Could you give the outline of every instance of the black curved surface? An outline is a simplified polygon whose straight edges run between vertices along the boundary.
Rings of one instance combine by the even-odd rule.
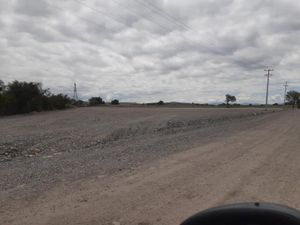
[[[183,222],[181,225],[300,225],[300,213],[299,211],[282,205],[266,203],[242,203],[240,204],[227,205],[206,210],[195,215]]]

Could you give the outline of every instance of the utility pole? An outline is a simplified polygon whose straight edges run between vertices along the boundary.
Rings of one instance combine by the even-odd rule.
[[[269,72],[266,74],[267,78],[267,83],[266,98],[266,108],[268,105],[269,91],[269,84],[270,76],[271,76],[273,75],[269,73],[274,70],[272,69],[266,69],[263,71]]]
[[[284,106],[286,102],[286,97],[287,91],[288,83],[287,80],[284,86],[285,87],[284,96]]]
[[[75,82],[74,85],[73,98],[76,102],[77,101],[80,99],[78,99],[77,86]]]

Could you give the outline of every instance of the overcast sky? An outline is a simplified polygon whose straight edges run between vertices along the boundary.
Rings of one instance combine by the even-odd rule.
[[[83,99],[99,95],[107,100],[118,97],[121,101],[150,102],[161,100],[168,101],[199,102],[222,102],[225,94],[229,93],[237,96],[239,102],[252,102],[263,103],[265,98],[266,78],[263,70],[268,67],[275,68],[270,82],[271,102],[282,102],[285,81],[291,82],[289,88],[299,90],[300,84],[299,66],[300,58],[300,0],[138,0],[0,0],[0,79],[9,82],[13,80],[38,81],[55,93],[62,92],[72,95],[73,82],[77,83],[79,97]]]

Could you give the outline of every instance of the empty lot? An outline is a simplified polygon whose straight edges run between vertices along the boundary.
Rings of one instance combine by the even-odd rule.
[[[200,209],[228,202],[241,201],[270,201],[289,204],[294,207],[299,207],[299,193],[297,193],[300,153],[296,150],[300,147],[298,135],[300,128],[298,111],[265,111],[261,109],[211,109],[189,108],[112,108],[86,108],[24,116],[9,117],[0,119],[0,144],[1,224],[178,224],[181,220]]]

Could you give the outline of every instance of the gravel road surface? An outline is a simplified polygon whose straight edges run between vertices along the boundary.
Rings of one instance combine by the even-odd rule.
[[[129,108],[84,108],[80,109],[5,118],[0,119],[0,159],[0,183],[1,191],[0,224],[74,224],[151,225],[158,224],[165,225],[178,224],[185,218],[202,209],[220,204],[243,201],[268,201],[286,204],[299,209],[300,205],[300,155],[299,148],[300,114],[297,110],[272,112],[255,109],[219,109]]]

